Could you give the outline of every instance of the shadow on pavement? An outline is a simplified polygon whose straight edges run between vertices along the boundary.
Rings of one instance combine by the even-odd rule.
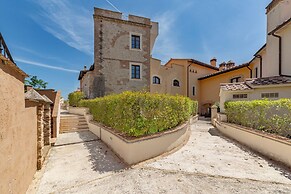
[[[97,172],[102,173],[114,171],[118,171],[126,168],[128,166],[123,162],[111,151],[112,150],[106,146],[100,139],[89,141],[88,142],[88,138],[92,137],[92,135],[96,137],[97,138],[92,132],[88,131],[86,131],[86,133],[82,132],[78,132],[80,138],[84,141],[84,145],[89,152],[90,153],[89,158],[90,156],[89,161],[91,162],[92,166],[92,170],[96,171]]]

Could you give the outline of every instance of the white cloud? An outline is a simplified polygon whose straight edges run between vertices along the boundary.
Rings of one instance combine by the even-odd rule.
[[[74,5],[71,1],[67,0],[34,0],[35,3],[40,6],[41,9],[38,14],[33,16],[33,19],[45,30],[68,45],[89,55],[93,55],[93,20],[91,12],[79,6]]]
[[[177,9],[172,9],[169,11],[164,12],[164,13],[153,18],[153,21],[157,21],[159,24],[159,35],[155,44],[154,50],[153,53],[159,58],[165,63],[166,62],[171,58],[187,58],[192,57],[190,53],[185,52],[185,50],[181,49],[181,45],[177,39],[175,32],[175,30],[177,27],[177,21],[182,13],[191,6],[192,2],[188,2],[182,5]]]
[[[74,73],[79,73],[79,71],[78,70],[74,70],[61,67],[49,65],[33,61],[19,58],[16,58],[15,61],[26,64],[28,64],[32,65],[46,68],[53,69],[61,71],[64,71]]]

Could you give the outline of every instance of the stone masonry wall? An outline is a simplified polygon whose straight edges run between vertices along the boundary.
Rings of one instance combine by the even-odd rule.
[[[129,20],[121,20],[122,16],[121,13],[98,9],[95,8],[94,19],[94,70],[86,73],[82,80],[82,89],[88,98],[92,98],[107,95],[113,93],[120,93],[127,90],[131,90],[135,91],[144,90],[149,91],[150,80],[150,36],[151,24],[150,19],[141,17],[129,16]],[[130,80],[130,63],[141,64],[141,80]],[[130,49],[131,39],[131,33],[141,35],[142,45],[141,50],[134,50]]]
[[[45,104],[44,111],[44,145],[50,145],[51,135],[51,108],[49,104],[47,104],[46,106]]]
[[[38,170],[41,169],[44,159],[43,155],[44,141],[44,105],[40,104],[37,108],[37,168]]]

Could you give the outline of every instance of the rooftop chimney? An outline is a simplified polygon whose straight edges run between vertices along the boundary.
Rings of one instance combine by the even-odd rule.
[[[231,68],[235,66],[235,63],[234,62],[230,60],[231,61],[228,61],[226,65],[227,69]]]
[[[226,63],[224,62],[220,64],[219,67],[219,71],[222,71],[226,69]]]
[[[217,59],[215,57],[211,59],[210,62],[211,66],[216,67]]]

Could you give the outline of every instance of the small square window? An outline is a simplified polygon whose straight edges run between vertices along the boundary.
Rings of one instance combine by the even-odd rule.
[[[262,93],[261,96],[261,98],[278,98],[279,97],[279,93]]]
[[[141,36],[137,35],[131,35],[131,48],[134,49],[141,49]]]
[[[233,94],[233,99],[244,99],[248,98],[248,95],[246,94]]]

